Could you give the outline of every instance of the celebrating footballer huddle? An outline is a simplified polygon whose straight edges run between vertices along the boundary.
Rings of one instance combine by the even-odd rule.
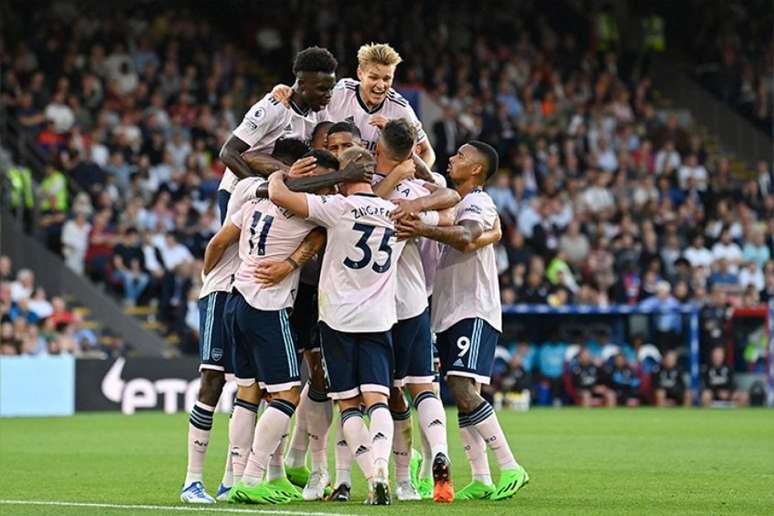
[[[187,474],[180,497],[183,502],[280,504],[316,500],[349,501],[354,463],[368,480],[368,504],[388,505],[394,496],[400,501],[431,498],[435,501],[511,498],[529,479],[526,470],[517,463],[490,404],[480,396],[481,385],[489,382],[501,325],[501,308],[493,244],[502,237],[495,206],[482,187],[499,165],[496,150],[481,141],[468,142],[451,158],[447,174],[454,188],[447,188],[444,176],[430,171],[435,155],[413,109],[391,86],[400,57],[388,44],[370,44],[359,48],[357,79],[335,80],[337,61],[328,50],[312,46],[296,55],[293,69],[297,82],[291,87],[280,85],[250,108],[220,152],[227,167],[218,195],[223,226],[207,245],[200,308],[201,389],[189,421]],[[229,425],[229,452],[223,480],[213,498],[204,488],[202,474],[214,412],[227,377],[233,373],[239,387]],[[471,484],[453,487],[452,472],[466,466],[449,462],[446,415],[438,395],[437,374],[441,372],[458,407],[459,430],[472,473]],[[328,465],[328,432],[335,432],[335,473]],[[487,456],[489,446],[500,467],[500,479],[492,480]],[[412,435],[412,405],[419,422],[420,436]],[[394,478],[390,473],[390,456],[395,463]],[[309,371],[300,382],[303,362]]]

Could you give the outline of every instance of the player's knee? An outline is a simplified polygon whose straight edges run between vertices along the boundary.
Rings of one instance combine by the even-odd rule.
[[[427,392],[435,395],[434,387],[432,383],[428,383],[426,384],[408,384],[407,389],[412,400],[416,400],[419,395],[425,392]]]
[[[459,409],[464,412],[470,412],[480,405],[482,398],[478,393],[473,379],[464,377],[450,376],[447,381],[449,389],[456,401]]]
[[[274,393],[272,396],[273,399],[281,399],[288,402],[293,404],[294,406],[298,405],[300,397],[300,391],[299,387],[292,387],[292,388],[278,393]]]
[[[225,377],[224,372],[206,369],[202,371],[198,398],[201,402],[212,406],[216,405],[224,387],[225,383]]]
[[[257,405],[259,404],[262,398],[262,394],[263,392],[259,385],[255,383],[249,386],[239,386],[237,393],[237,398],[250,403]]]
[[[403,412],[408,409],[408,405],[405,399],[404,393],[402,388],[396,387],[392,387],[389,400],[389,407],[391,411],[398,412]]]
[[[360,396],[356,396],[352,398],[338,400],[337,404],[341,412],[348,409],[353,408],[359,409],[361,404]]]
[[[388,396],[380,392],[363,392],[362,395],[362,400],[364,405],[368,408],[378,403],[388,404]]]

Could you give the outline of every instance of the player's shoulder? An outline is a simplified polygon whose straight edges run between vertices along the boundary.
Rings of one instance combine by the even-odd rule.
[[[401,107],[411,109],[409,104],[407,100],[399,93],[393,88],[390,88],[388,92],[385,100],[389,103],[395,104]]]
[[[462,202],[466,203],[475,204],[494,204],[494,202],[489,194],[484,190],[480,188],[475,188],[469,192],[463,197]]]
[[[442,188],[447,187],[447,181],[445,177],[441,174],[436,172],[431,172],[431,175],[433,179],[433,183],[437,186]]]
[[[335,194],[325,194],[321,195],[317,194],[307,194],[312,198],[318,201],[321,205],[342,204],[348,204],[348,197],[338,193]]]
[[[268,116],[274,116],[288,112],[288,108],[278,101],[269,93],[253,104],[247,114],[254,119],[260,120]]]
[[[242,179],[237,183],[233,196],[238,198],[242,198],[242,203],[248,200],[252,197],[254,197],[255,189],[260,185],[266,181],[266,179],[260,176],[255,176]]]
[[[334,88],[336,90],[346,90],[354,92],[358,87],[360,83],[356,80],[351,78],[341,78],[337,83]]]

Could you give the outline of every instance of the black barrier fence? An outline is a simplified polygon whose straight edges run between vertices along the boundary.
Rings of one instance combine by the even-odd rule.
[[[189,412],[195,403],[199,387],[198,358],[176,358],[172,359],[154,358],[118,358],[114,360],[81,359],[76,361],[75,380],[75,412],[94,411],[120,411],[126,414],[133,414],[139,410],[162,410],[168,414],[183,411]],[[227,382],[217,410],[230,413],[236,388],[235,382]]]

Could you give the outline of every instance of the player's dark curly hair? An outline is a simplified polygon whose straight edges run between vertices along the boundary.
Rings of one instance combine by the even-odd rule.
[[[416,128],[405,119],[400,118],[391,120],[386,123],[381,133],[381,137],[393,159],[402,161],[409,158],[415,144],[416,138]]]
[[[325,48],[314,46],[305,49],[298,53],[294,61],[293,70],[294,73],[303,72],[312,72],[335,73],[337,66],[337,61],[331,52]]]
[[[302,157],[309,157],[311,156],[316,158],[316,166],[334,170],[339,170],[339,161],[333,154],[326,150],[322,149],[313,149],[306,154]]]
[[[330,127],[328,131],[328,135],[334,134],[340,132],[349,132],[355,137],[359,139],[361,138],[361,134],[359,129],[353,124],[349,122],[345,121],[341,121],[334,124]]]
[[[314,141],[322,131],[326,131],[326,136],[329,132],[329,129],[335,124],[330,121],[320,121],[315,127],[312,132],[311,136],[311,140]]]
[[[285,138],[276,141],[272,152],[272,156],[286,165],[290,166],[294,162],[299,159],[310,150],[308,145],[299,139],[291,138]]]
[[[490,145],[484,142],[477,140],[473,140],[468,143],[475,148],[484,157],[486,165],[485,170],[486,174],[484,179],[487,180],[499,169],[499,157],[497,151]]]

